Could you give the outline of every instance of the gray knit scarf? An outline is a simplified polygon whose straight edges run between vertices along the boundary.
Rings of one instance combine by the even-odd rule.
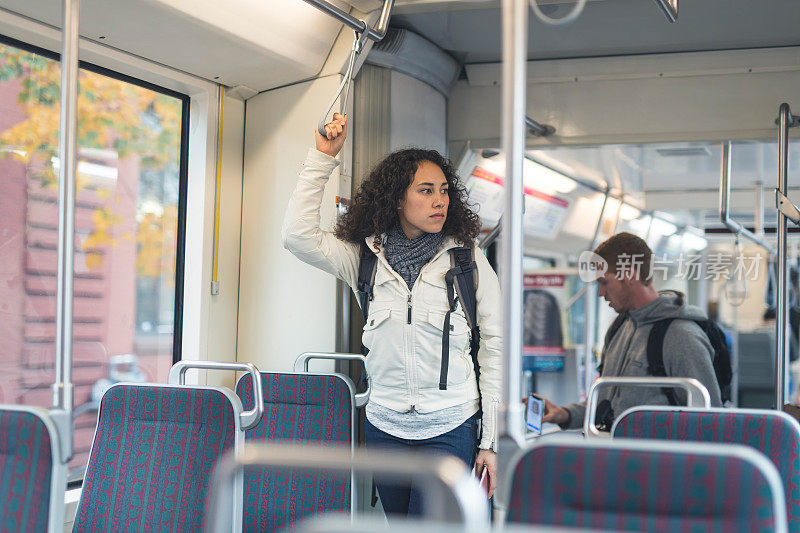
[[[403,277],[411,291],[419,273],[420,269],[432,258],[441,247],[444,237],[443,232],[435,233],[426,233],[414,239],[407,239],[399,223],[387,231],[384,249],[385,256],[390,266]]]

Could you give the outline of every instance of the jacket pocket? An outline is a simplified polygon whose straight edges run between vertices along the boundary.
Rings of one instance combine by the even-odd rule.
[[[405,299],[404,290],[399,281],[392,273],[387,270],[385,266],[379,261],[378,263],[373,288],[373,299],[371,306],[383,304],[384,306],[392,302]]]
[[[400,388],[405,388],[406,380],[405,362],[402,349],[398,349],[398,342],[402,347],[403,331],[403,324],[397,320],[392,320],[392,309],[388,308],[372,309],[363,330],[362,342],[369,350],[365,363],[367,372],[373,382],[389,387]]]
[[[416,334],[416,363],[419,370],[419,388],[438,388],[442,361],[441,357],[445,312],[429,311],[426,320],[420,322]],[[463,384],[470,378],[472,371],[472,364],[469,358],[469,329],[465,318],[460,312],[453,312],[450,317],[449,344],[449,355],[447,383],[454,386]]]
[[[432,308],[437,309],[449,309],[449,304],[446,289],[446,284],[444,276],[444,272],[438,272],[426,271],[421,277],[419,281],[421,285],[422,298],[424,302]],[[458,295],[454,291],[454,296]]]

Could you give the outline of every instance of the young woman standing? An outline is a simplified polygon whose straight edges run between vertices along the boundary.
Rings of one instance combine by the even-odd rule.
[[[493,449],[501,379],[501,304],[498,278],[474,240],[480,229],[478,216],[466,205],[466,193],[449,161],[433,150],[407,149],[392,153],[377,164],[358,190],[346,214],[340,218],[333,234],[320,229],[320,207],[326,182],[338,163],[335,158],[345,141],[348,117],[337,114],[326,127],[327,136],[316,133],[316,150],[310,150],[287,209],[282,232],[283,245],[301,260],[334,275],[356,290],[362,244],[378,257],[371,303],[361,342],[369,349],[365,364],[371,379],[371,395],[367,407],[366,446],[451,454],[476,467],[477,476],[488,468],[491,493],[497,485],[497,459]],[[449,306],[444,273],[451,269],[450,248],[472,246],[476,266],[476,321],[481,333],[477,360],[481,377],[477,380],[470,354],[470,331],[461,305],[451,314],[446,386],[440,385],[444,323]],[[386,513],[420,515],[421,503],[417,490],[378,482],[378,490]]]

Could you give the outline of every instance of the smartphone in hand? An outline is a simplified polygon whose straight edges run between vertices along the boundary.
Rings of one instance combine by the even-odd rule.
[[[541,435],[543,412],[544,414],[544,400],[532,394],[528,398],[526,404],[526,425],[529,430],[537,435]]]

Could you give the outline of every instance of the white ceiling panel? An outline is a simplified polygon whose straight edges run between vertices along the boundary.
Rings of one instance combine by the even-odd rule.
[[[82,0],[80,30],[82,36],[189,73],[230,86],[244,85],[260,91],[312,77],[320,70],[342,25],[301,0],[227,0],[223,2],[203,0]],[[0,0],[0,7],[56,27],[61,27],[61,3],[55,0]]]

